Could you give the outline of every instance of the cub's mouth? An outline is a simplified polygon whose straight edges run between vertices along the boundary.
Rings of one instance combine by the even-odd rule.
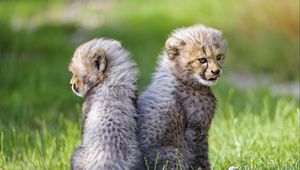
[[[218,75],[214,75],[207,79],[209,81],[215,81],[220,77],[222,76],[219,74]]]
[[[83,96],[79,91],[80,91],[78,86],[75,84],[71,84],[71,88],[74,94],[75,94],[80,97],[84,97]]]
[[[71,84],[71,89],[75,92],[73,93],[78,93],[79,91],[79,89],[75,84]]]
[[[217,77],[213,78],[209,78],[208,81],[216,81],[217,79]]]
[[[201,76],[202,79],[209,82],[215,82],[219,77],[220,76],[207,77],[203,75],[204,76]]]

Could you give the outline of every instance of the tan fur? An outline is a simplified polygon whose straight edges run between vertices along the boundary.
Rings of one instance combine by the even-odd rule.
[[[142,151],[148,162],[150,169],[154,168],[161,169],[165,166],[172,170],[177,168],[185,170],[192,169],[210,169],[210,165],[208,155],[208,132],[214,113],[216,106],[216,99],[211,91],[209,86],[213,85],[222,74],[221,67],[224,57],[226,49],[226,43],[220,31],[201,25],[197,25],[189,27],[178,29],[171,34],[166,42],[164,51],[160,57],[157,69],[153,76],[151,83],[138,99],[137,106],[139,113],[138,125],[139,129],[138,137]],[[204,59],[208,61],[204,63],[200,63]],[[220,71],[216,75],[216,70]]]
[[[72,74],[72,77],[70,83],[75,94],[76,94],[82,97],[86,94],[86,92],[101,81],[103,80],[104,72],[106,65],[106,55],[104,50],[102,49],[97,49],[95,50],[91,53],[85,54],[87,49],[86,49],[91,42],[89,42],[84,44],[77,48],[75,52],[71,62],[69,66],[69,70]],[[96,62],[100,63],[99,64],[99,68],[95,68]]]
[[[218,77],[222,76],[222,69],[221,65],[224,59],[226,51],[226,42],[222,38],[221,32],[217,30],[213,29],[206,29],[206,27],[201,25],[197,25],[184,29],[179,29],[173,32],[166,42],[165,47],[167,55],[168,54],[172,70],[175,74],[179,78],[183,77],[182,72],[186,73],[193,76],[193,78],[203,81],[201,83],[205,85],[211,85],[215,84]],[[206,58],[208,64],[203,64],[198,61],[202,58]],[[212,71],[216,70],[220,70],[220,74],[215,75]],[[217,60],[217,56],[221,56],[221,60]],[[213,80],[209,81],[210,79],[217,79]]]

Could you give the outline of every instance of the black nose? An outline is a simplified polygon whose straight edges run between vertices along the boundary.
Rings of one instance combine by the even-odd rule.
[[[215,70],[210,71],[215,75],[216,75],[220,74],[221,70],[219,69]]]

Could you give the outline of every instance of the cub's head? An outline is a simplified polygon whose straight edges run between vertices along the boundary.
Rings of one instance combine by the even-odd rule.
[[[222,76],[223,71],[222,68],[222,64],[225,57],[226,47],[226,41],[222,37],[222,33],[218,30],[201,25],[196,25],[186,28],[182,28],[174,31],[170,36],[166,42],[165,50],[171,63],[171,67],[172,71],[178,78],[192,83],[201,84],[206,86],[210,86],[215,84],[220,76]]]
[[[95,39],[82,44],[78,47],[74,53],[68,68],[71,73],[72,73],[72,77],[70,83],[73,92],[77,95],[81,97],[85,96],[86,93],[92,88],[103,81],[107,64],[107,55],[105,49],[101,46],[103,43],[107,46],[117,46],[118,49],[122,45],[117,41],[113,40]]]

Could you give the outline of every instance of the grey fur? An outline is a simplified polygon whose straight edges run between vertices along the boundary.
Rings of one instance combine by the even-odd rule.
[[[74,170],[128,170],[139,169],[143,161],[138,145],[136,132],[137,128],[136,120],[137,114],[135,106],[136,96],[136,82],[137,70],[134,62],[130,59],[127,51],[121,47],[120,43],[114,40],[98,39],[94,39],[80,46],[75,52],[69,67],[75,67],[77,74],[86,78],[96,76],[94,75],[85,75],[87,69],[81,62],[85,63],[89,55],[100,49],[104,50],[106,57],[106,65],[102,77],[101,82],[90,88],[84,95],[84,101],[82,109],[83,115],[83,128],[82,143],[75,151],[72,157],[71,163]]]
[[[161,56],[155,73],[154,73],[152,81],[148,88],[142,93],[137,102],[137,106],[139,114],[138,125],[138,134],[139,142],[145,158],[147,159],[150,170],[156,166],[158,170],[162,169],[164,165],[167,165],[167,169],[210,169],[210,165],[208,155],[208,132],[214,113],[216,106],[216,99],[208,86],[214,83],[209,83],[201,84],[205,80],[198,81],[198,79],[192,76],[190,72],[180,68],[183,56],[180,56],[180,47],[176,46],[176,43],[186,48],[186,45],[199,45],[203,47],[208,48],[216,43],[221,51],[225,52],[226,44],[221,37],[221,33],[217,30],[200,25],[179,29],[172,33],[167,42],[166,47]],[[168,46],[172,47],[169,54]]]

